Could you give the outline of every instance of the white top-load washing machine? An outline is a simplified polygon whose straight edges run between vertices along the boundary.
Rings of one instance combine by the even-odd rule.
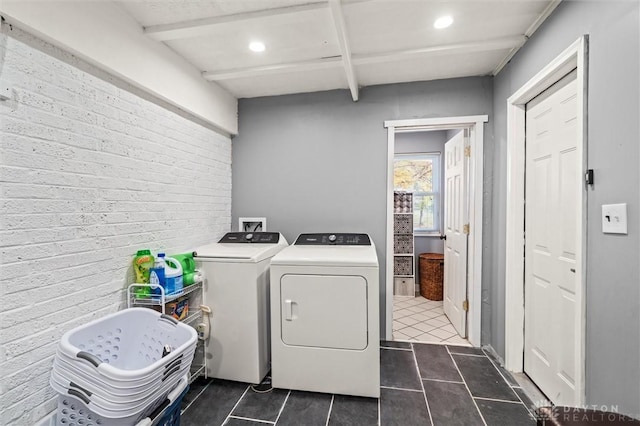
[[[226,234],[219,242],[200,247],[194,253],[194,257],[205,276],[203,303],[211,308],[211,327],[205,350],[208,377],[259,384],[270,369],[269,318],[269,268],[271,258],[288,245],[284,237],[276,232],[232,232]]]
[[[379,266],[374,244],[367,234],[301,234],[294,243],[271,259],[271,293],[272,383],[274,387],[281,388],[371,397],[380,397],[379,328]]]

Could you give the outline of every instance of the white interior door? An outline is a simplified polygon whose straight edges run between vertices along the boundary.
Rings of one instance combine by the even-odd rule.
[[[465,155],[466,130],[460,132],[445,144],[445,179],[446,187],[444,196],[445,214],[445,223],[444,286],[444,311],[454,327],[462,337],[467,338],[467,312],[463,306],[467,298],[467,244],[468,236],[464,228],[467,223],[467,163]]]
[[[575,318],[577,307],[575,301],[576,285],[577,254],[581,246],[579,195],[582,190],[580,180],[582,159],[577,156],[578,131],[577,126],[577,90],[575,70],[529,103],[526,108],[525,259],[525,317],[524,370],[553,403],[561,405],[573,405],[579,402],[575,384],[577,361],[575,355],[579,337],[575,329]]]

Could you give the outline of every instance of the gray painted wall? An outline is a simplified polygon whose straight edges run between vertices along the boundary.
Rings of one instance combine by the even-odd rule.
[[[239,100],[239,135],[233,139],[232,223],[237,223],[238,216],[266,216],[269,230],[282,232],[291,243],[301,232],[362,232],[370,234],[376,246],[380,264],[381,328],[385,326],[385,296],[386,204],[387,130],[383,127],[384,120],[491,114],[493,86],[489,76],[369,87],[362,88],[360,101],[354,103],[346,90]],[[491,156],[492,127],[485,126],[485,150]],[[491,188],[485,185],[485,217],[490,217]]]
[[[449,140],[462,131],[462,129],[451,129],[446,131],[446,138],[447,142]]]
[[[438,152],[444,155],[444,148],[445,142],[449,139],[448,136],[452,131],[430,131],[411,133],[400,133],[396,135],[395,142],[395,153],[417,153],[422,152],[427,153]],[[432,236],[416,235],[414,239],[415,245],[416,285],[419,283],[419,254],[424,253],[444,253],[444,242],[436,236]],[[441,174],[440,178],[441,186],[441,200],[443,200],[444,194],[444,167],[441,167]],[[441,211],[440,223],[443,230],[444,216]],[[455,134],[460,130],[452,132]]]
[[[427,153],[438,152],[442,153],[444,149],[444,145],[447,140],[448,131],[444,130],[439,131],[429,131],[406,133],[398,133],[395,137],[395,153]]]
[[[494,80],[494,112],[495,150],[493,154],[494,188],[491,251],[487,257],[493,283],[489,300],[492,311],[489,327],[492,346],[504,357],[504,267],[506,192],[506,102],[508,97],[574,41],[584,34],[590,34],[590,48],[588,92],[588,147],[589,167],[595,169],[595,185],[588,193],[586,364],[587,404],[617,405],[620,411],[640,417],[640,278],[638,257],[640,252],[638,173],[640,133],[639,40],[639,7],[637,1],[564,1],[504,70]],[[601,204],[628,202],[629,235],[602,235],[600,221]]]

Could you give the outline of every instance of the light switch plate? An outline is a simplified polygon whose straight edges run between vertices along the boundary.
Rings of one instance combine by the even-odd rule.
[[[627,234],[627,203],[622,203],[620,204],[616,204],[602,205],[602,232],[604,233]]]

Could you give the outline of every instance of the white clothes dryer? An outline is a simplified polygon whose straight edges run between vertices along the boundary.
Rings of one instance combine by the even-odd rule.
[[[194,257],[205,276],[203,296],[203,304],[211,308],[211,324],[209,337],[205,342],[206,369],[208,377],[259,384],[268,372],[270,367],[269,290],[269,268],[271,258],[288,245],[284,237],[276,232],[232,232],[227,234],[218,242],[195,249]]]
[[[379,322],[379,265],[374,244],[367,234],[301,234],[294,243],[271,259],[271,291],[272,383],[274,387],[310,391],[370,397],[380,397]]]

